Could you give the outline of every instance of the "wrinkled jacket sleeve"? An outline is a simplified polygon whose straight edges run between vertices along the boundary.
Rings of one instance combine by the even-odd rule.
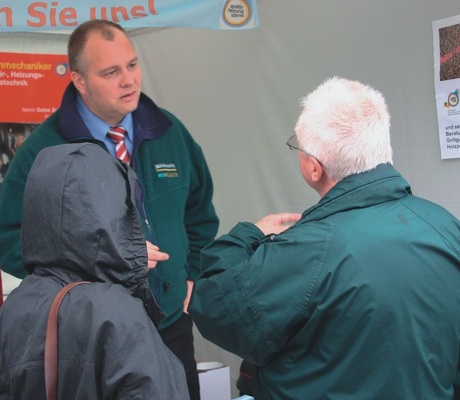
[[[304,283],[292,281],[292,277],[282,272],[283,260],[290,259],[286,253],[289,249],[289,242],[272,243],[268,246],[263,245],[265,241],[272,241],[270,236],[264,237],[262,233],[255,225],[248,223],[240,223],[227,234],[219,238],[204,249],[202,253],[202,273],[196,282],[189,311],[202,335],[219,346],[257,365],[264,365],[270,358],[288,340],[290,327],[303,299],[292,299],[292,304],[286,303],[286,291],[295,290],[295,285]]]

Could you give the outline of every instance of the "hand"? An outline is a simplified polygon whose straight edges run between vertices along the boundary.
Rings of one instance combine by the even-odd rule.
[[[279,234],[285,230],[294,223],[298,221],[301,217],[301,213],[280,213],[276,214],[270,214],[263,218],[255,224],[265,235],[272,234]]]
[[[148,241],[146,241],[148,259],[148,263],[147,265],[149,269],[152,269],[156,267],[158,262],[160,261],[164,261],[169,259],[169,255],[166,253],[160,251],[158,246],[155,245]]]
[[[186,297],[183,304],[183,311],[188,314],[188,307],[190,300],[194,284],[194,282],[192,281],[187,280],[187,292]]]

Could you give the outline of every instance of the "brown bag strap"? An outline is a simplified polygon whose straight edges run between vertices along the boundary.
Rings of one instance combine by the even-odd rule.
[[[70,283],[63,287],[57,294],[52,303],[49,314],[46,332],[45,341],[44,368],[46,390],[47,400],[57,400],[58,354],[58,315],[60,304],[67,293],[75,286],[85,283],[91,283],[86,281],[79,281]]]

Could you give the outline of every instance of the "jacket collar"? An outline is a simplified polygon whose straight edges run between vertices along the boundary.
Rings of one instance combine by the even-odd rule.
[[[134,126],[134,150],[145,140],[154,139],[164,134],[172,124],[170,120],[162,110],[145,94],[141,92],[138,108],[133,112]],[[68,142],[95,141],[80,115],[77,109],[76,102],[77,91],[72,81],[67,87],[63,96],[60,109],[59,122],[59,132]]]
[[[381,164],[372,170],[350,176],[339,182],[314,206],[306,210],[302,216],[302,221],[307,222],[324,218],[336,213],[356,209],[363,208],[379,204],[388,201],[397,200],[411,193],[411,189],[409,184],[393,166],[389,164]]]

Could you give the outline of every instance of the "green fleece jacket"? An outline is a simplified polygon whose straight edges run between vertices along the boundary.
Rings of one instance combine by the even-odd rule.
[[[142,203],[139,207],[141,216],[144,221],[144,231],[147,239],[156,244],[170,256],[169,261],[161,262],[149,275],[151,287],[160,306],[167,316],[158,329],[163,329],[178,319],[182,314],[187,288],[186,280],[195,280],[199,271],[199,255],[202,248],[214,238],[218,228],[218,220],[212,202],[213,187],[211,176],[201,149],[184,126],[174,115],[157,107],[150,98],[142,94],[138,108],[133,114],[134,126],[134,148],[131,164],[136,172],[142,187]],[[14,157],[3,184],[0,199],[0,269],[22,279],[27,273],[22,262],[20,238],[23,193],[28,173],[37,154],[42,148],[70,142],[95,141],[79,114],[75,105],[76,91],[71,83],[64,94],[60,109],[39,126],[22,145]]]
[[[298,222],[281,234],[265,236],[254,224],[243,222],[202,250],[202,273],[196,282],[189,310],[203,337],[255,364],[254,391],[256,400],[333,400],[419,400],[423,399],[452,400],[455,386],[460,385],[460,222],[441,207],[412,195],[408,184],[392,166],[382,164],[374,170],[348,177],[336,185],[313,207],[305,211]]]

